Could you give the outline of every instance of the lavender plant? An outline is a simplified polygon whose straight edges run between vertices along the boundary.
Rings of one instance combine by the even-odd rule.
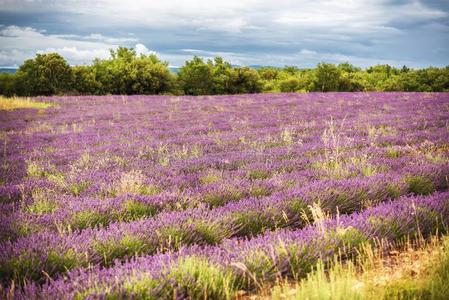
[[[419,233],[423,235],[446,230],[448,217],[449,139],[449,97],[447,93],[311,93],[307,94],[266,94],[188,97],[156,96],[53,97],[39,100],[52,104],[40,109],[24,108],[0,112],[0,142],[2,146],[0,178],[0,258],[1,296],[12,298],[145,298],[198,298],[231,299],[242,290],[250,291],[282,277],[297,278],[305,276],[320,259],[325,259],[340,251],[353,256],[358,245],[380,238],[392,241]]]

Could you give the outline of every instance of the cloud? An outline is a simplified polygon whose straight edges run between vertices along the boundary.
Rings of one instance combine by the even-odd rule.
[[[317,52],[312,50],[306,49],[301,49],[299,53],[305,55],[316,55],[317,53]]]
[[[105,36],[99,33],[92,33],[85,36],[73,34],[55,34],[51,36],[64,39],[78,40],[82,41],[86,41],[103,42],[109,44],[127,44],[133,42],[137,42],[138,40],[137,38],[133,37],[111,37]]]
[[[195,54],[207,57],[217,54],[237,64],[256,64],[263,58],[263,64],[280,65],[295,60],[297,65],[305,62],[300,58],[309,55],[310,60],[304,63],[316,63],[315,59],[365,58],[370,61],[409,61],[414,65],[428,64],[441,65],[449,63],[446,53],[440,52],[430,58],[428,54],[435,49],[449,48],[449,2],[433,0],[269,0],[265,1],[247,0],[169,0],[161,1],[131,0],[124,2],[120,0],[99,0],[94,2],[86,0],[1,0],[0,17],[10,22],[1,27],[0,50],[13,49],[43,50],[47,48],[62,49],[77,49],[71,54],[74,59],[80,59],[86,53],[122,45],[151,45],[151,50],[158,53],[172,64],[178,65]],[[202,53],[186,52],[186,49],[201,49]],[[312,56],[306,51],[314,51],[316,55]],[[139,51],[146,51],[142,46]],[[18,24],[22,26],[10,27]]]
[[[158,54],[154,51],[150,50],[144,45],[140,43],[137,43],[134,48],[136,52],[137,55],[143,55]]]
[[[39,11],[68,12],[94,17],[93,22],[104,21],[115,24],[136,26],[143,25],[153,28],[174,27],[184,26],[196,30],[218,31],[236,33],[251,30],[265,29],[275,25],[287,28],[332,28],[337,27],[341,30],[347,29],[351,31],[355,29],[377,31],[387,29],[390,22],[401,22],[433,20],[448,17],[447,12],[439,8],[428,6],[417,0],[402,1],[344,0],[317,0],[313,1],[299,0],[270,0],[266,1],[246,0],[229,0],[225,1],[209,0],[175,0],[155,1],[137,0],[124,2],[120,0],[100,0],[93,2],[86,0],[63,0],[59,1],[49,0],[34,1],[20,0],[13,1],[9,0],[3,2],[3,10],[16,11]]]
[[[76,47],[64,47],[62,48],[47,48],[44,50],[38,50],[37,53],[54,53],[54,52],[58,53],[70,61],[73,62],[73,61],[82,63],[91,62],[94,58],[98,58],[105,59],[109,57],[109,50],[104,48],[102,49],[79,49]]]
[[[81,38],[86,40],[99,41],[104,42],[110,44],[120,44],[132,42],[137,42],[138,40],[137,38],[133,37],[108,37],[98,33],[93,33]]]
[[[377,64],[404,65],[412,65],[413,61],[402,59],[380,59],[375,57],[371,57],[354,55],[349,55],[341,53],[335,52],[318,52],[313,50],[305,49],[301,49],[297,54],[292,56],[292,61],[302,61],[303,65],[306,65],[312,67],[318,62],[327,62],[339,64],[340,63],[348,62],[359,66],[366,67]],[[314,62],[311,64],[306,62]]]
[[[11,38],[38,38],[42,36],[44,31],[38,31],[35,29],[31,27],[8,26],[3,26],[3,24],[0,28],[0,37]]]
[[[44,30],[40,30],[30,27],[8,26],[3,26],[0,30],[0,49],[10,49],[35,50],[44,49],[50,47],[56,48],[71,47],[75,47],[83,49],[90,49],[107,48],[111,45],[100,41],[91,41],[74,38],[75,36],[70,37],[66,36],[47,34]]]
[[[40,30],[30,27],[8,26],[2,26],[0,29],[0,66],[19,66],[25,59],[32,58],[37,53],[42,53],[57,52],[67,59],[72,64],[83,64],[91,62],[95,58],[107,58],[109,55],[109,50],[117,47],[124,42],[133,42],[138,40],[135,38],[110,38],[100,34],[89,34],[85,36],[76,35],[52,34],[47,34],[45,30]],[[136,52],[145,54],[152,53],[142,44],[136,44]]]

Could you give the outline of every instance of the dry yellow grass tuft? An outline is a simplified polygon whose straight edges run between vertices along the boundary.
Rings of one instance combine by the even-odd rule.
[[[303,299],[314,300],[325,300],[392,299],[396,300],[403,299],[449,299],[449,289],[447,282],[449,275],[449,236],[439,237],[435,236],[427,240],[421,240],[414,244],[409,241],[402,245],[393,246],[389,252],[383,247],[376,249],[368,245],[361,250],[359,260],[343,262],[337,259],[330,267],[322,262],[318,263],[317,267],[303,279],[298,282],[280,279],[273,287],[269,285],[256,294],[250,295],[244,295],[237,299],[254,300],[276,299],[297,300]]]
[[[44,109],[53,106],[51,103],[32,100],[31,98],[24,98],[16,97],[8,98],[1,96],[0,97],[0,110],[10,110],[23,108],[27,108]]]

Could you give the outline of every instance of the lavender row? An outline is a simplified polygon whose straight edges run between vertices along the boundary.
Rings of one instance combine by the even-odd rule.
[[[45,274],[56,275],[79,266],[96,265],[112,265],[115,258],[126,259],[137,254],[162,252],[188,245],[216,244],[233,236],[252,237],[267,230],[303,227],[311,217],[308,207],[317,201],[329,213],[348,213],[362,210],[385,200],[409,193],[427,194],[447,187],[449,136],[449,94],[366,93],[342,94],[306,94],[246,95],[219,97],[60,97],[51,99],[58,106],[39,112],[30,110],[0,113],[0,144],[2,148],[0,175],[0,238],[11,241],[0,244],[2,278],[16,278],[16,284],[23,285],[23,279],[35,279],[40,283]]]
[[[117,197],[102,199],[64,195],[60,196],[54,186],[38,184],[33,190],[31,198],[20,202],[20,206],[8,205],[3,205],[0,209],[3,215],[0,233],[0,240],[13,239],[43,230],[70,231],[99,226],[104,226],[117,221],[131,221],[143,217],[150,217],[162,212],[192,208],[208,205],[213,208],[249,197],[266,197],[273,193],[298,186],[290,182],[304,181],[300,190],[306,190],[319,186],[321,190],[326,189],[326,180],[319,181],[308,179],[305,175],[307,171],[295,171],[284,174],[278,174],[273,178],[264,179],[271,174],[262,165],[245,174],[251,180],[224,180],[222,173],[211,172],[200,178],[203,184],[196,188],[183,192],[160,191],[157,186],[141,184],[135,177],[141,173],[127,173],[125,188],[123,183],[118,187],[134,194],[127,193]],[[390,189],[391,196],[398,196],[408,192],[414,192],[419,194],[428,193],[445,187],[445,170],[449,170],[449,165],[442,163],[434,164],[427,162],[422,165],[416,164],[412,168],[407,165],[400,167],[396,165],[395,171],[372,175],[366,178],[367,182],[372,182],[373,178],[382,176],[388,178],[403,173],[402,180],[397,178],[398,183],[385,183],[384,190]],[[3,187],[3,193],[10,193],[20,200],[20,192]],[[314,199],[331,203],[318,190]],[[405,183],[409,184],[409,188],[397,188]],[[340,203],[340,209],[344,209],[344,203]],[[428,190],[414,191],[418,188]],[[348,201],[349,206],[354,205]],[[419,180],[423,182],[412,182]],[[337,187],[335,193],[339,192]]]
[[[124,158],[112,155],[96,155],[83,153],[72,163],[59,162],[58,168],[55,164],[47,162],[43,163],[38,161],[43,159],[50,160],[45,154],[39,153],[38,158],[30,158],[27,162],[27,178],[23,179],[24,192],[32,192],[31,188],[44,188],[57,191],[57,193],[89,198],[115,196],[120,188],[121,181],[133,171],[142,177],[146,184],[156,186],[163,190],[173,190],[173,185],[178,189],[194,189],[202,185],[203,180],[213,175],[219,180],[243,180],[260,175],[264,178],[269,178],[279,174],[289,173],[293,171],[309,170],[310,179],[331,178],[335,175],[345,177],[350,177],[369,174],[373,172],[383,172],[393,169],[397,171],[405,166],[410,165],[410,160],[425,159],[422,154],[420,158],[410,154],[412,148],[407,148],[398,146],[381,148],[375,147],[364,148],[360,151],[344,149],[345,153],[340,153],[339,162],[345,170],[340,174],[326,172],[333,168],[332,161],[327,161],[322,157],[326,149],[321,145],[309,150],[303,145],[294,147],[290,149],[284,147],[271,150],[264,150],[264,154],[250,153],[227,153],[219,156],[209,155],[194,159],[185,159],[178,163],[174,163],[170,168],[149,166],[142,162],[132,168],[126,157],[126,167]],[[5,202],[12,202],[17,201],[18,197],[6,190],[0,190],[0,201]],[[421,149],[417,148],[416,151],[427,151],[425,155],[435,155],[443,161],[448,159],[438,153],[432,153],[432,149]],[[431,146],[442,152],[444,144]],[[351,147],[359,147],[353,141]],[[109,168],[115,170],[106,172]]]
[[[148,153],[148,149],[157,149],[164,152],[164,146],[175,147],[172,151],[183,150],[181,146],[186,146],[188,151],[195,145],[205,146],[202,154],[207,157],[211,154],[221,153],[229,158],[232,152],[239,153],[255,144],[270,144],[268,137],[280,137],[283,129],[290,130],[293,138],[292,142],[298,142],[301,138],[305,143],[301,147],[307,147],[309,137],[316,143],[320,143],[320,136],[327,124],[322,121],[324,112],[337,119],[344,119],[347,113],[336,103],[318,95],[312,106],[306,102],[311,100],[309,96],[285,95],[255,96],[255,99],[225,98],[218,97],[207,99],[208,102],[185,98],[176,102],[169,98],[152,98],[132,97],[124,103],[120,98],[111,98],[109,102],[104,98],[104,108],[95,98],[78,98],[56,99],[65,105],[49,116],[41,116],[50,127],[43,127],[42,132],[32,132],[23,136],[14,136],[26,151],[31,152],[30,158],[45,158],[55,162],[62,172],[87,149],[92,154],[110,154],[115,158],[124,159],[135,168],[148,167],[148,158],[159,160],[160,153]],[[390,113],[400,114],[401,119],[387,118],[384,111],[379,117],[368,117],[369,121],[373,121],[373,129],[391,128],[400,131],[379,133],[374,130],[373,138],[380,143],[387,142],[393,138],[396,144],[406,145],[411,142],[409,138],[417,139],[421,136],[431,139],[437,128],[444,128],[444,109],[438,110],[444,103],[444,95],[433,96],[428,103],[435,107],[427,105],[422,96],[412,95],[418,99],[401,100],[401,95],[342,95],[351,106],[352,113],[345,119],[346,125],[342,130],[350,137],[372,141],[367,135],[366,119],[359,120],[359,114],[372,109],[379,111],[382,104],[388,103],[389,107]],[[260,104],[256,101],[263,101],[263,106],[274,109],[279,115],[260,119]],[[73,128],[62,133],[52,130],[51,126],[63,126],[59,124],[82,124],[82,129]],[[220,106],[226,105],[225,113],[202,112],[201,107]],[[184,123],[191,120],[192,115],[199,119],[197,123],[204,128],[196,132],[196,126]],[[208,146],[214,140],[225,143],[222,150]],[[421,108],[425,117],[410,109],[413,104]],[[426,123],[421,134],[418,133],[419,119]],[[154,132],[159,130],[171,138],[165,142],[165,138]],[[236,140],[241,147],[233,149],[230,140]],[[298,121],[306,112],[307,120],[304,124]],[[49,150],[45,153],[29,151],[35,149]],[[109,132],[115,125],[119,135]],[[143,112],[138,114],[132,110],[144,108]],[[228,114],[236,118],[232,122],[227,119]],[[11,152],[11,156],[16,153],[14,148],[7,147]],[[238,125],[245,120],[242,132]],[[89,111],[95,104],[98,110]],[[240,138],[246,137],[246,141],[238,142]],[[114,117],[114,113],[121,114],[120,118]],[[240,105],[244,101],[249,101],[248,105]],[[233,136],[221,134],[229,131]],[[249,113],[250,117],[246,121],[244,117]],[[118,165],[106,166],[116,169]],[[398,103],[389,103],[388,98]],[[82,117],[78,117],[74,112],[79,112]],[[216,132],[220,133],[211,135],[207,132]],[[304,125],[311,121],[314,125]],[[77,110],[69,111],[78,105]],[[252,160],[256,159],[258,155],[253,155]],[[148,119],[146,114],[153,116]]]
[[[156,299],[209,297],[216,299],[230,299],[240,289],[250,290],[258,287],[261,282],[271,281],[281,277],[299,278],[305,276],[319,259],[328,259],[344,247],[345,254],[363,243],[381,239],[392,242],[407,236],[414,237],[417,231],[424,236],[447,229],[449,213],[449,193],[445,192],[423,197],[401,198],[395,201],[385,203],[358,213],[329,220],[321,219],[312,225],[300,230],[282,230],[271,232],[253,239],[231,239],[219,246],[201,247],[197,246],[182,248],[178,251],[150,256],[135,257],[128,262],[118,263],[113,268],[101,268],[97,266],[89,268],[74,270],[54,281],[49,281],[41,287],[31,283],[22,290],[9,291],[17,299],[75,299],[134,298]]]
[[[222,207],[210,210],[206,207],[168,213],[161,213],[154,218],[148,218],[126,223],[120,222],[110,224],[108,228],[88,229],[74,233],[42,232],[23,237],[14,242],[5,242],[0,245],[0,269],[4,269],[4,277],[16,276],[18,280],[29,279],[38,280],[43,277],[42,270],[51,276],[56,275],[67,269],[90,264],[110,265],[115,259],[122,259],[138,254],[151,254],[179,248],[184,245],[203,244],[217,244],[228,238],[239,236],[251,237],[268,230],[275,230],[281,228],[301,228],[312,218],[310,208],[318,203],[326,213],[351,213],[410,192],[427,194],[446,187],[445,179],[449,175],[447,165],[439,168],[421,169],[419,175],[411,176],[411,181],[407,183],[402,176],[379,176],[366,179],[353,179],[342,181],[327,181],[319,182],[301,189],[293,189],[276,193],[269,197],[261,198],[249,198],[236,202],[232,202]],[[58,265],[68,252],[73,259],[73,264]],[[22,269],[22,257],[34,257],[33,264],[26,264],[26,269]],[[105,214],[104,218],[110,218],[112,214]]]

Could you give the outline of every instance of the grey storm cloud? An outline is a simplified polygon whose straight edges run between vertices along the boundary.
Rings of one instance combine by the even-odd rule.
[[[23,61],[38,52],[57,51],[64,55],[71,64],[89,63],[94,57],[106,57],[109,49],[122,45],[156,53],[172,65],[179,65],[194,55],[209,57],[219,55],[235,64],[250,65],[287,65],[312,66],[320,61],[339,62],[348,61],[360,66],[382,63],[413,66],[448,65],[449,55],[449,1],[387,0],[319,0],[311,1],[271,0],[267,1],[243,0],[214,1],[210,0],[123,1],[115,0],[88,1],[84,0],[41,0],[11,1],[0,1],[0,66],[20,65]]]

